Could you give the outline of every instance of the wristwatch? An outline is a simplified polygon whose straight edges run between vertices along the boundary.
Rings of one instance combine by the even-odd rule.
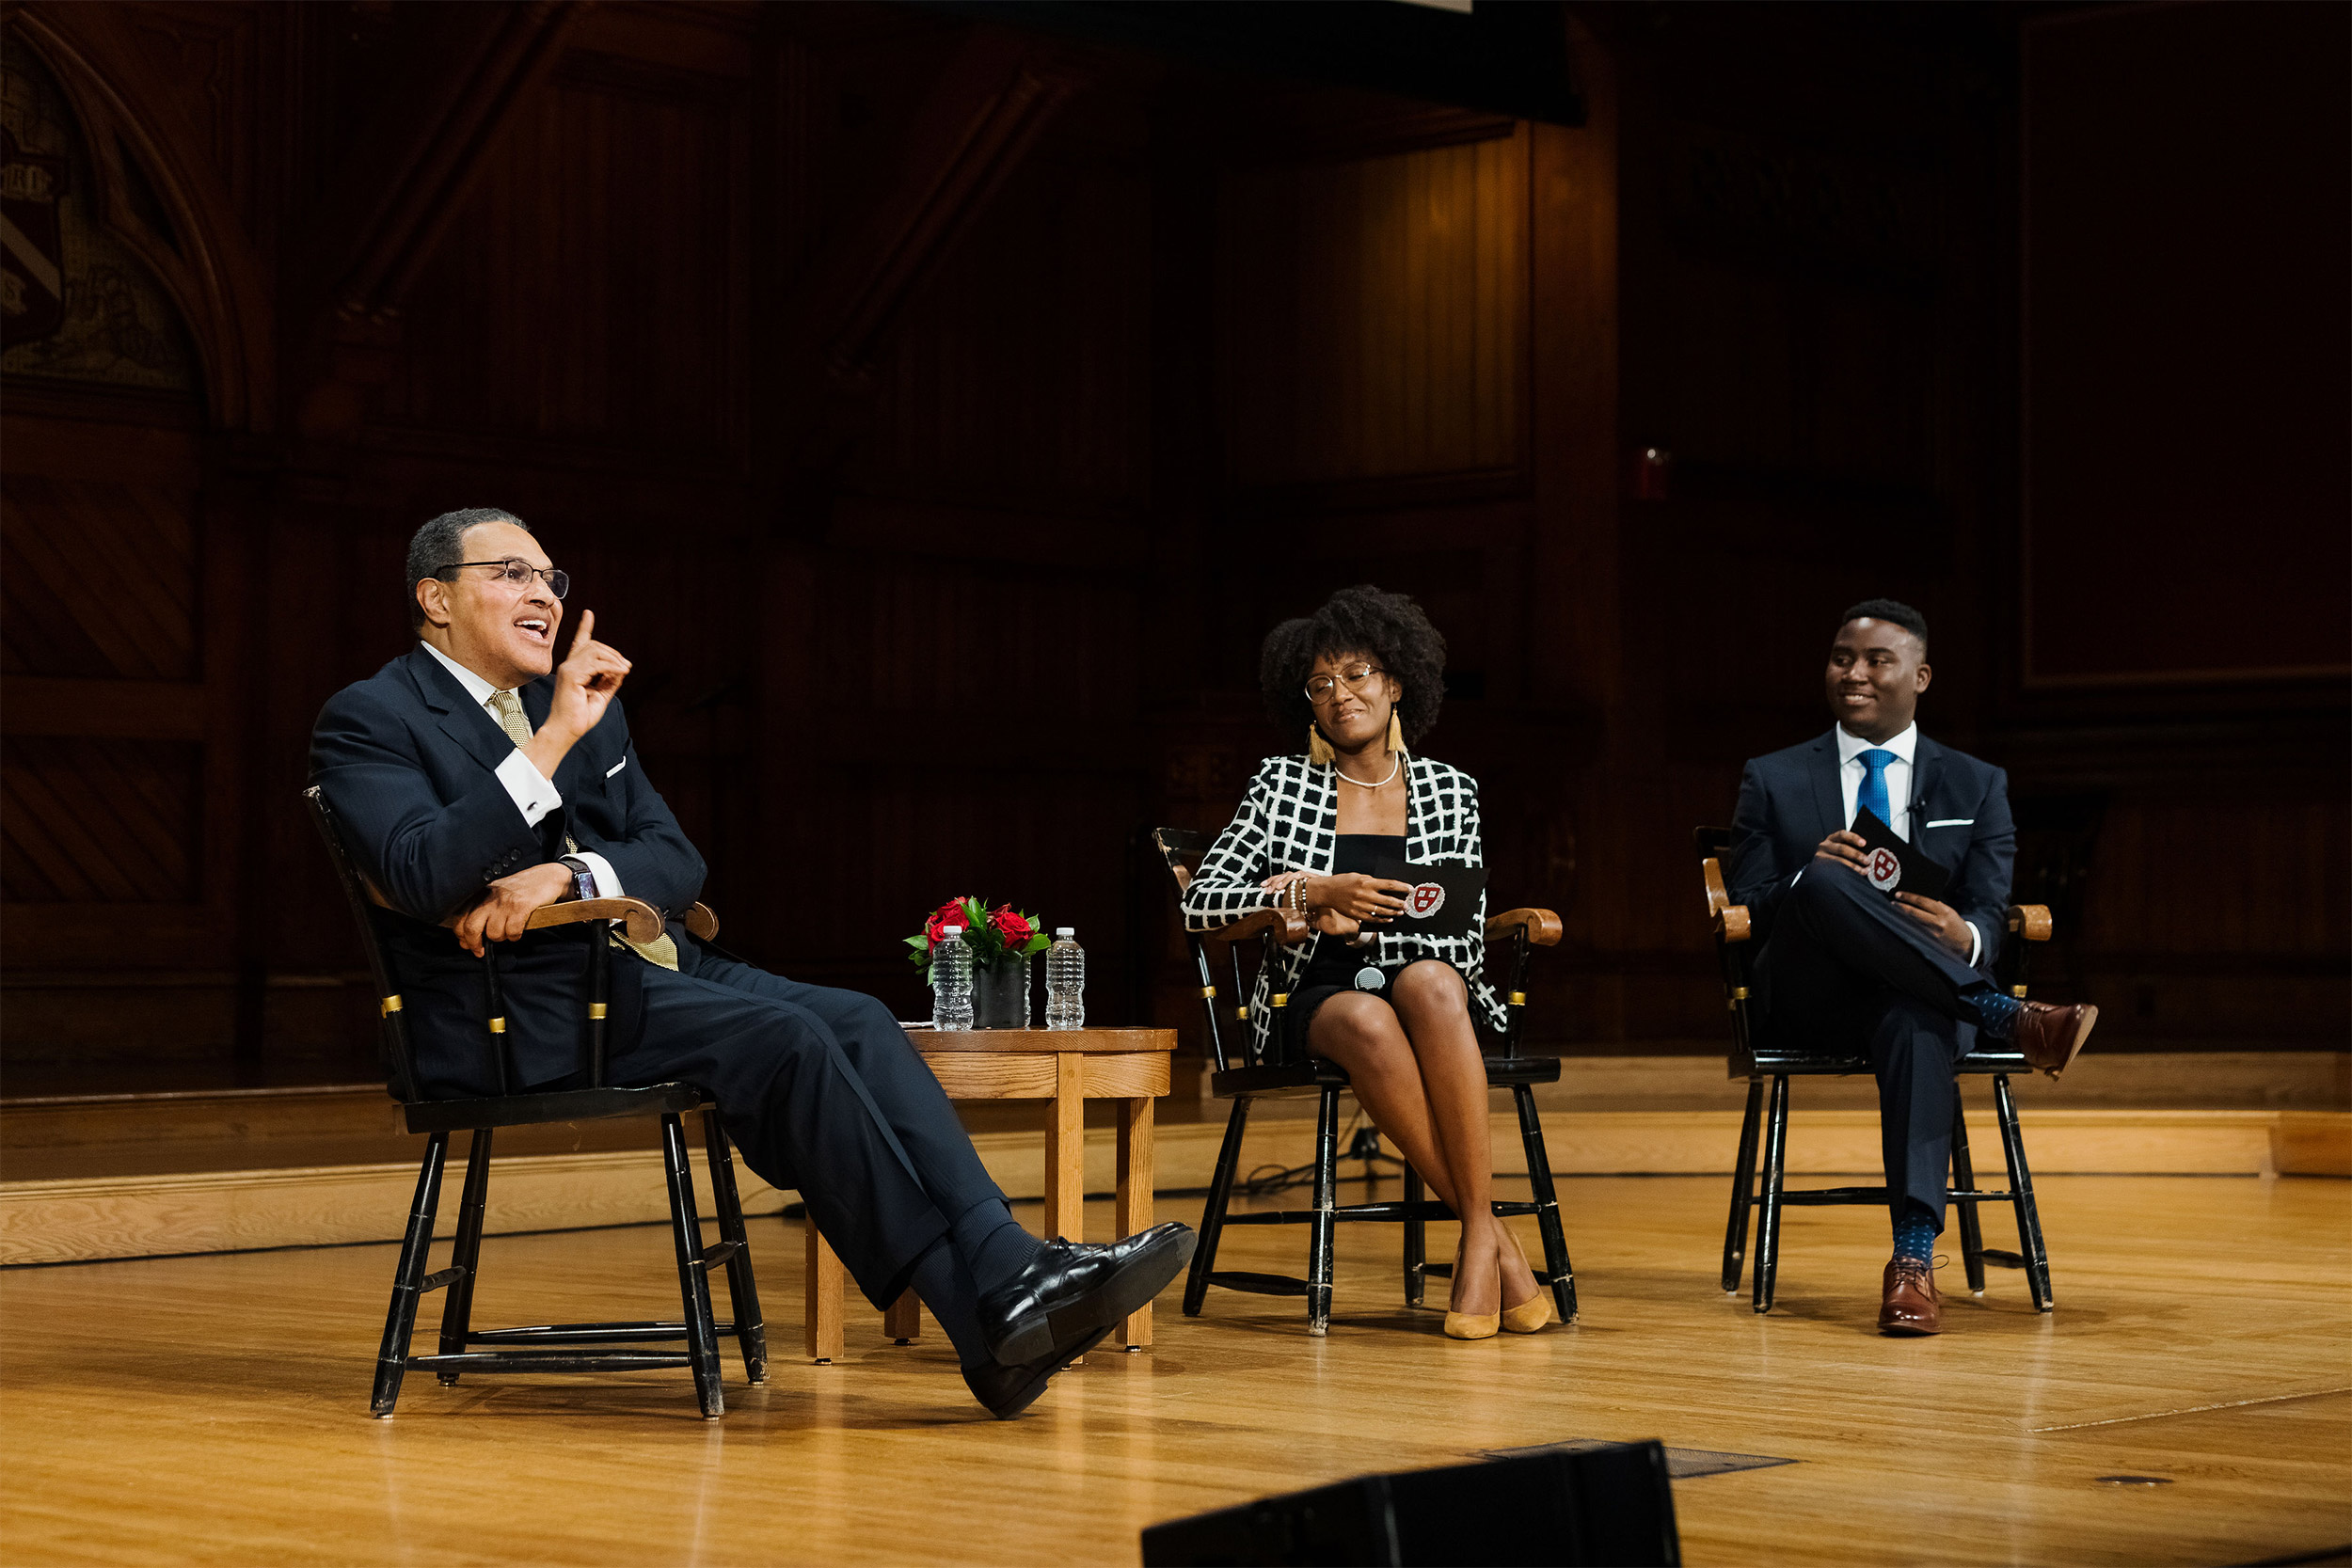
[[[571,873],[573,899],[586,902],[598,896],[593,870],[585,862],[576,857],[567,855],[560,858],[560,863]]]

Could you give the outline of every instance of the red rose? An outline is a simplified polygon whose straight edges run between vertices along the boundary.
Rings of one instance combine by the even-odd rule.
[[[1028,921],[1007,905],[1001,907],[990,915],[990,925],[1002,941],[1008,953],[1016,953],[1032,939],[1034,931]]]
[[[972,923],[961,900],[951,900],[933,913],[927,923],[926,933],[929,943],[935,945],[945,940],[945,927],[951,925],[970,929]]]

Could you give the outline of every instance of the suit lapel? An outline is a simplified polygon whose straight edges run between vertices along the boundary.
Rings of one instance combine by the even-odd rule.
[[[1919,737],[1915,752],[1910,807],[1915,818],[1924,811],[1940,779],[1945,750],[1923,735]]]
[[[1831,833],[1847,827],[1840,785],[1838,750],[1834,730],[1815,743],[1808,770],[1820,822],[1813,843],[1818,844]]]
[[[1922,734],[1915,746],[1910,807],[1911,843],[1926,851],[1926,842],[1922,828],[1930,818],[1930,802],[1937,794],[1945,759],[1945,750]]]
[[[420,646],[408,656],[406,670],[426,706],[438,714],[441,729],[463,750],[486,769],[495,770],[513,748],[510,740],[488,712],[475,704],[438,660]]]

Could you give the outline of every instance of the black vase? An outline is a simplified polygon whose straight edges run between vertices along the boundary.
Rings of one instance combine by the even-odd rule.
[[[1026,1029],[1030,1021],[1030,956],[1025,955],[1001,965],[976,965],[974,972],[974,1027],[978,1028]]]

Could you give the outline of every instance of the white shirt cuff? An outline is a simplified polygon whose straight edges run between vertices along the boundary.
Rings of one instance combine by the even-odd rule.
[[[562,798],[551,783],[543,777],[521,750],[517,747],[494,770],[523,816],[527,826],[535,827],[551,811],[562,804]]]
[[[1972,923],[1966,923],[1971,936],[1971,944],[1969,961],[1972,968],[1979,966],[1982,948],[1982,936],[1980,930]]]
[[[601,898],[614,898],[623,896],[625,891],[617,873],[606,858],[596,853],[574,848],[569,854],[589,866],[597,895]]]

